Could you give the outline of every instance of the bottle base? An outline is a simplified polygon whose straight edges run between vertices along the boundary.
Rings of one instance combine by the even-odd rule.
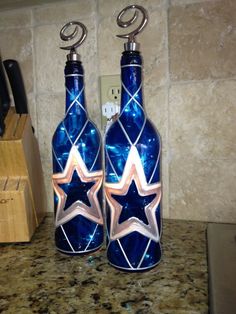
[[[89,254],[98,250],[102,247],[102,243],[101,245],[97,247],[90,250],[78,251],[66,251],[61,249],[57,247],[56,246],[56,250],[63,254],[73,256],[82,255]]]
[[[160,259],[157,263],[150,266],[151,267],[137,268],[129,268],[121,267],[111,263],[111,262],[108,261],[110,265],[118,270],[123,271],[136,273],[139,272],[144,272],[152,269],[156,267],[161,262],[162,258],[160,258]]]

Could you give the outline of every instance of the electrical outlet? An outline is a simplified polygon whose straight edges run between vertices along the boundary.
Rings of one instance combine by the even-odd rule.
[[[106,75],[100,77],[100,94],[102,110],[102,128],[104,132],[112,122],[112,117],[116,115],[119,111],[120,101],[120,94],[121,90],[120,85],[120,75]]]
[[[118,102],[120,99],[120,87],[118,86],[110,86],[112,87],[108,88],[108,97],[110,101],[114,102]]]

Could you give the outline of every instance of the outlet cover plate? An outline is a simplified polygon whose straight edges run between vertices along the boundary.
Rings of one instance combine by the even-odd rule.
[[[120,94],[121,90],[120,83],[120,75],[105,75],[100,77],[100,98],[101,106],[106,106],[108,103],[110,107],[111,106],[114,105],[114,108],[119,111],[120,101]],[[103,115],[104,111],[102,107],[101,113],[102,112],[101,122],[102,126],[102,130],[105,130],[108,122],[107,116]]]

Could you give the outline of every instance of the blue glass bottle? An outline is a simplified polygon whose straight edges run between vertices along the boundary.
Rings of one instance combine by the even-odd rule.
[[[160,239],[161,233],[161,201],[160,162],[161,142],[160,137],[154,126],[146,116],[143,106],[142,85],[142,59],[139,51],[132,49],[132,47],[137,48],[137,45],[126,45],[126,51],[123,52],[121,60],[121,79],[122,83],[121,96],[121,105],[119,117],[109,128],[105,138],[105,190],[107,206],[107,256],[110,264],[121,269],[131,271],[142,271],[153,267],[159,263],[162,255]]]
[[[71,49],[65,68],[66,105],[65,116],[58,126],[53,136],[52,142],[53,166],[54,205],[55,219],[55,243],[58,250],[65,253],[74,255],[88,252],[96,250],[102,245],[103,239],[102,195],[102,177],[103,179],[101,148],[101,138],[98,130],[88,116],[85,103],[83,68],[78,55]]]

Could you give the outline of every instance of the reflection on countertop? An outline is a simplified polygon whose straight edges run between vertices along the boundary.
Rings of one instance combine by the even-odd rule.
[[[174,220],[164,220],[163,227],[163,235],[162,239],[164,252],[162,262],[155,268],[147,272],[139,273],[128,273],[119,271],[108,265],[105,252],[105,247],[91,255],[70,257],[57,252],[54,247],[53,230],[53,216],[49,214],[36,232],[31,242],[27,244],[0,244],[0,313],[87,313],[116,314],[120,313],[153,314],[161,313],[186,314],[208,313],[208,281],[206,251],[206,241],[205,237],[206,223]]]

